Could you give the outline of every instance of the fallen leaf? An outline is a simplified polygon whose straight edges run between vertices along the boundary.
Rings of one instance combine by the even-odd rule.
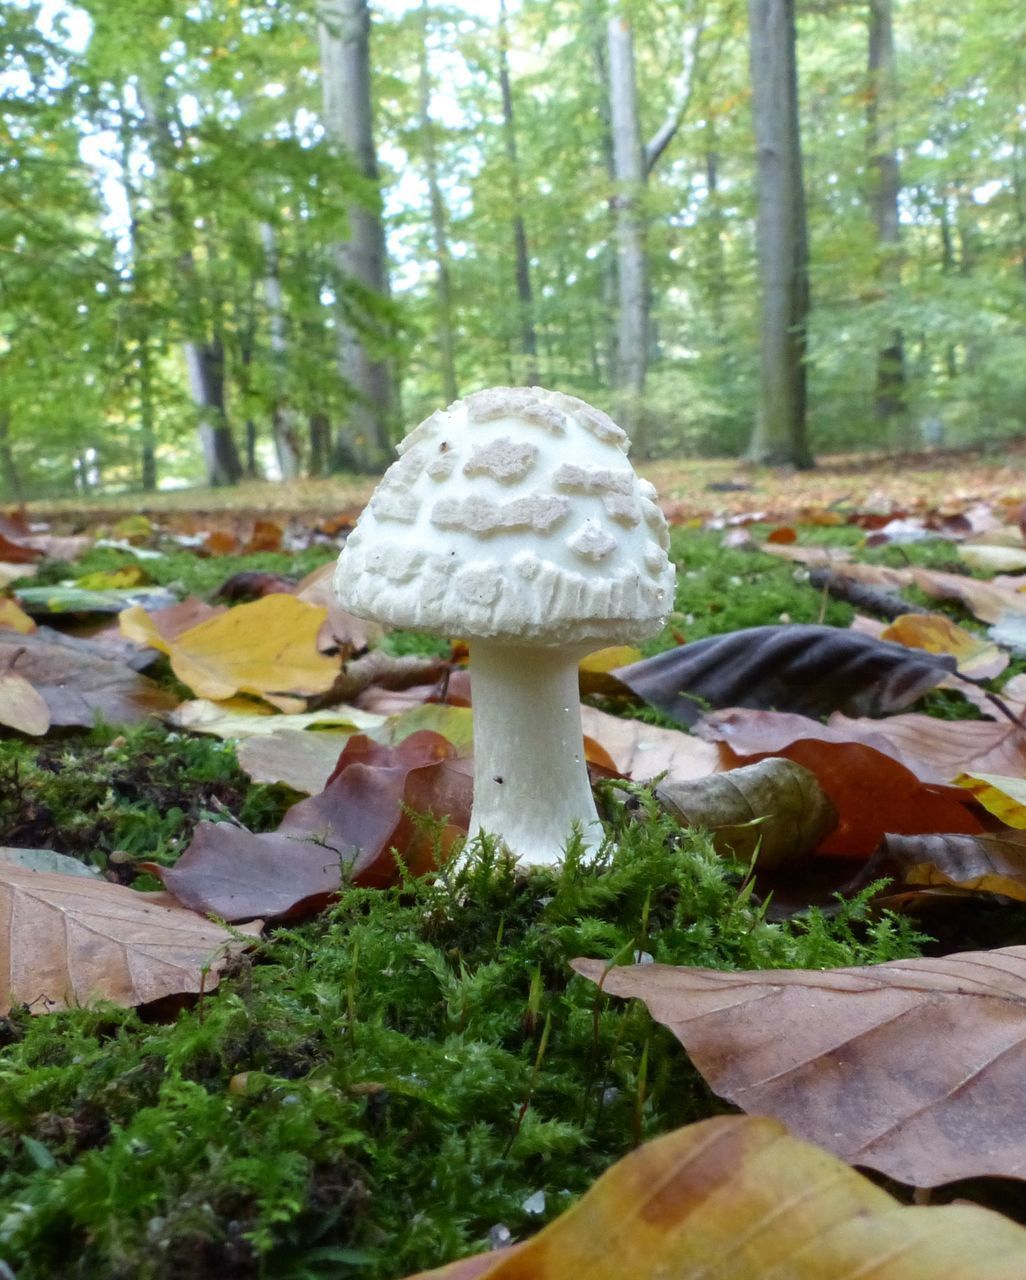
[[[823,567],[831,567],[844,564],[851,559],[853,553],[850,549],[835,546],[799,545],[766,542],[756,545],[759,550],[774,556],[810,566]]]
[[[1016,1223],[976,1204],[906,1206],[823,1150],[791,1136],[779,1122],[766,1118],[718,1116],[676,1131],[639,1147],[604,1173],[577,1204],[528,1241],[415,1276],[407,1280],[560,1280],[573,1276],[596,1280],[853,1280],[1019,1280],[1026,1271],[1026,1231]]]
[[[296,791],[310,795],[318,794],[325,789],[345,745],[356,730],[338,732],[330,730],[311,732],[289,729],[279,729],[272,733],[253,735],[240,742],[237,751],[239,767],[256,783],[282,783]]]
[[[1009,827],[1017,829],[1026,829],[1026,767],[1017,776],[1009,777],[980,772],[976,770],[964,772],[954,779],[955,783],[971,792],[987,811],[993,814]],[[1026,740],[1026,732],[1019,731],[1020,740]]]
[[[43,736],[49,728],[51,721],[49,706],[38,691],[22,676],[8,669],[0,672],[0,724],[31,736]]]
[[[227,610],[226,606],[213,606],[194,596],[189,596],[181,601],[164,608],[148,611],[141,606],[133,606],[119,614],[118,622],[123,635],[138,644],[150,646],[155,633],[169,643],[186,631],[209,619],[223,615]]]
[[[0,629],[7,630],[12,630],[22,634],[27,634],[36,630],[36,624],[32,618],[22,610],[14,600],[5,598],[0,600]]]
[[[681,781],[696,778],[703,778],[725,767],[726,754],[718,745],[684,732],[650,725],[638,720],[617,717],[588,706],[581,707],[584,734],[595,741],[608,754],[618,772],[639,782],[665,775],[667,780]]]
[[[1020,901],[1026,901],[1026,833],[1008,832],[968,836],[947,835],[887,836],[877,859],[866,870],[867,875],[894,877],[896,870],[899,884],[911,886],[949,887],[1001,895]]]
[[[992,544],[963,544],[958,549],[959,557],[972,569],[993,574],[1014,572],[1026,568],[1026,549],[1022,545],[1022,535],[1015,529],[1019,542],[1018,546],[1011,546]]]
[[[757,854],[757,866],[762,870],[775,869],[811,853],[837,824],[838,815],[812,772],[789,760],[771,757],[753,765],[741,767],[698,780],[665,782],[656,787],[654,797],[683,826],[707,828],[717,851],[749,864]]]
[[[47,849],[24,848],[7,846],[0,846],[0,862],[36,872],[44,872],[76,876],[94,879],[98,877],[99,873],[97,868],[87,865],[76,858]]]
[[[850,714],[882,714],[903,707],[937,685],[955,666],[955,660],[947,655],[930,654],[830,626],[792,625],[749,628],[693,642],[617,670],[614,674],[638,696],[685,725],[693,725],[702,715],[703,707],[743,706],[783,710],[819,717],[839,708]]]
[[[803,739],[840,743],[860,743],[895,758],[925,784],[953,784],[957,774],[968,766],[1026,773],[1026,732],[1010,721],[947,721],[917,713],[906,713],[878,719],[848,717],[837,711],[824,723],[790,713],[729,709],[707,715],[694,730],[713,741],[725,741],[738,756],[767,753],[778,754],[793,742]]]
[[[316,695],[330,689],[339,672],[338,663],[316,652],[317,635],[325,616],[324,610],[306,604],[287,594],[275,594],[237,607],[201,623],[169,639],[161,634],[156,623],[147,628],[137,613],[121,618],[127,634],[168,654],[175,675],[197,695],[217,700],[229,698],[237,693]]]
[[[473,739],[473,715],[470,707],[458,706],[441,703],[426,703],[388,717],[379,730],[373,730],[367,735],[379,741],[395,744],[421,730],[430,730],[447,739],[454,747],[458,755],[467,756],[472,755]]]
[[[934,653],[948,654],[956,658],[958,672],[979,679],[994,678],[1005,670],[1010,660],[996,645],[964,629],[943,614],[904,614],[895,618],[881,634],[881,639]]]
[[[936,958],[913,959],[847,969],[729,972],[655,965],[606,968],[602,960],[577,959],[572,967],[612,995],[643,999],[654,1019],[670,1028],[713,1089],[743,1110],[780,1119],[798,1135],[824,1146],[850,1163],[866,1166],[913,1186],[930,1186],[976,1176],[1026,1177],[1026,1111],[1021,1102],[1026,1063],[1026,946]]]
[[[926,594],[942,599],[954,599],[961,603],[980,620],[990,623],[997,623],[1009,614],[1026,614],[1026,595],[963,575],[916,567],[907,571],[915,585]]]
[[[38,570],[35,564],[12,563],[2,560],[2,549],[0,549],[0,589],[6,589],[11,583],[20,579],[36,577]]]
[[[245,600],[251,600],[272,594],[294,594],[295,580],[269,571],[252,570],[239,572],[230,576],[221,583],[213,594],[215,598],[233,603]]]
[[[729,744],[731,751],[726,764],[752,764],[768,755],[783,756],[811,770],[840,815],[837,827],[818,847],[818,852],[852,858],[868,858],[887,832],[914,834],[941,830],[964,834],[979,834],[985,828],[960,800],[957,788],[924,783],[889,751],[849,739],[841,732],[795,716],[783,717],[769,713],[754,713],[743,710],[729,710],[707,717],[698,728],[704,736]]]
[[[115,570],[107,571],[99,571],[84,575],[76,579],[74,585],[82,590],[100,592],[125,588],[133,588],[143,585],[152,585],[152,579],[142,566],[137,563],[123,566]]]
[[[444,859],[468,825],[473,780],[465,762],[456,760],[454,748],[442,736],[423,730],[395,746],[380,745],[360,735],[349,740],[324,791],[289,808],[277,832],[257,835],[228,823],[199,822],[190,845],[175,866],[160,873],[171,892],[189,907],[230,920],[304,912],[320,907],[341,886],[343,871],[356,885],[386,887],[399,877],[394,848],[412,875],[434,868],[436,848],[432,833],[411,815],[426,814],[448,819],[438,850]]]
[[[162,587],[114,588],[101,591],[84,589],[76,585],[64,586],[58,584],[53,586],[15,588],[16,598],[25,611],[34,617],[80,613],[119,613],[135,605],[156,611],[178,602],[174,593]]]
[[[318,642],[322,651],[334,648],[357,652],[378,644],[388,629],[379,623],[361,618],[343,609],[339,604],[333,588],[335,561],[333,560],[314,570],[299,582],[295,589],[296,598],[327,609],[327,618]]]
[[[16,657],[18,674],[30,683],[42,697],[49,709],[51,725],[91,727],[99,717],[113,724],[135,724],[153,715],[170,711],[175,705],[174,697],[148,678],[137,673],[123,663],[100,655],[85,641],[76,641],[68,637],[57,638],[50,632],[42,629],[26,636],[0,632],[0,668],[9,667]]]
[[[589,654],[579,663],[579,688],[582,696],[594,694],[613,695],[629,695],[630,691],[613,674],[617,669],[637,662],[642,659],[641,651],[631,646],[622,645],[608,647]]]
[[[229,955],[246,945],[234,935],[260,936],[261,922],[251,922],[232,932],[186,909],[165,904],[165,895],[147,895],[109,882],[29,870],[0,861],[0,1015],[23,1003],[33,1014],[109,1001],[127,1007],[148,1003],[167,995],[213,990]]]
[[[243,740],[256,736],[269,736],[285,730],[341,730],[347,733],[375,731],[386,723],[386,717],[347,705],[315,712],[304,712],[284,716],[250,699],[234,698],[219,702],[203,699],[190,700],[183,703],[165,718],[174,727],[227,739]]]

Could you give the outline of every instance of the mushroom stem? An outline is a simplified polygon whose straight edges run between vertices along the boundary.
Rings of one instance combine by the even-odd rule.
[[[470,667],[474,717],[474,798],[469,830],[472,838],[482,831],[500,838],[513,855],[529,864],[557,863],[577,822],[588,847],[598,846],[603,835],[585,765],[577,664],[595,645],[548,648],[476,640],[471,643]]]

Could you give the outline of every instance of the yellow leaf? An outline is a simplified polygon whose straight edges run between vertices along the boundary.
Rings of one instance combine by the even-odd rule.
[[[103,591],[131,587],[151,583],[150,575],[139,565],[131,564],[112,571],[100,571],[82,576],[74,581],[77,587],[87,590]]]
[[[640,661],[642,656],[640,650],[626,645],[608,647],[594,652],[585,657],[579,666],[579,681],[582,694],[592,694],[623,695],[631,693],[612,673],[615,669]]]
[[[871,1276],[881,1280],[1019,1280],[1026,1272],[1026,1230],[1001,1215],[976,1205],[906,1206],[826,1152],[789,1136],[783,1126],[771,1119],[721,1116],[679,1130],[637,1149],[606,1172],[574,1207],[524,1244],[423,1274],[414,1280],[561,1280],[573,1276],[597,1280],[845,1280]]]
[[[13,630],[22,634],[29,634],[37,629],[36,624],[30,616],[24,612],[13,599],[0,599],[0,629],[6,629]]]
[[[1014,777],[973,772],[965,772],[954,779],[955,784],[969,790],[989,812],[995,815],[1008,826],[1017,829],[1026,829],[1026,779]]]
[[[959,626],[943,614],[906,614],[898,616],[882,633],[880,638],[932,653],[952,655],[956,658],[959,672],[981,678],[993,678],[1007,667],[1009,659],[995,644]]]
[[[299,601],[294,595],[281,593],[267,596],[207,620],[170,639],[161,636],[150,618],[133,608],[121,614],[121,631],[133,640],[154,646],[169,656],[174,674],[197,695],[221,701],[238,693],[311,696],[329,690],[339,671],[339,661],[317,652],[317,636],[328,610]]]

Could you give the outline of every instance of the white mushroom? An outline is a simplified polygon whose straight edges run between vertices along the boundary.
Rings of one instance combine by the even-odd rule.
[[[514,855],[529,863],[554,863],[578,824],[588,846],[598,845],[602,834],[585,766],[578,689],[578,663],[594,648],[641,639],[661,628],[673,601],[674,569],[666,554],[666,527],[649,485],[639,480],[626,458],[628,438],[606,415],[573,397],[536,388],[497,388],[477,393],[429,417],[398,446],[400,458],[386,473],[340,554],[334,585],[343,607],[358,616],[469,641],[474,718],[474,803],[469,833],[494,833]]]

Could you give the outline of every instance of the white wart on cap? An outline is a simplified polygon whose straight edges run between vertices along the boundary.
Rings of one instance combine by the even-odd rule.
[[[628,437],[609,417],[574,397],[537,388],[498,388],[476,393],[429,417],[407,436],[343,550],[336,573],[335,588],[344,607],[358,615],[425,632],[539,645],[575,643],[603,645],[638,639],[659,630],[672,603],[674,572],[666,553],[669,535],[652,486],[637,477],[626,457]]]

